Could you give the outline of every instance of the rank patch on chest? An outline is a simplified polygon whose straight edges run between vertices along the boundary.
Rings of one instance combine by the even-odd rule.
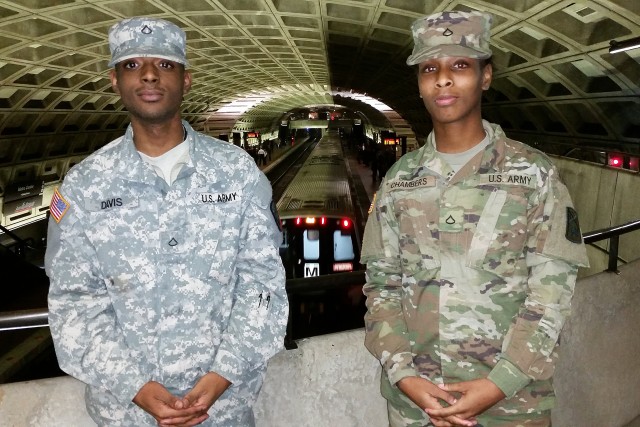
[[[425,187],[435,187],[436,183],[436,177],[432,176],[428,176],[424,177],[421,177],[409,180],[405,180],[399,179],[393,180],[388,183],[389,191],[411,189]]]
[[[239,202],[241,194],[239,191],[235,191],[231,192],[211,193],[198,193],[198,202],[202,203],[213,204],[217,204],[224,203],[222,204],[230,203]]]
[[[524,186],[530,188],[536,188],[536,177],[532,175],[523,174],[519,174],[498,173],[479,175],[480,183],[484,185],[489,184],[493,185],[497,184],[506,185],[513,185]]]
[[[439,226],[439,230],[445,232],[462,232],[464,227],[464,209],[460,208],[444,208],[440,210]]]

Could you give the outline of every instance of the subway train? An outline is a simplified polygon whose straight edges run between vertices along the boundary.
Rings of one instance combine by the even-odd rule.
[[[323,135],[278,201],[277,208],[282,225],[283,237],[280,248],[280,252],[288,279],[315,277],[328,274],[354,271],[360,268],[359,259],[359,235],[352,197],[348,171],[346,166],[338,131],[329,130]]]

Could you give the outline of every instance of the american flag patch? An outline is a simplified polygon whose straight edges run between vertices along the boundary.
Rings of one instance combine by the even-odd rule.
[[[58,224],[70,206],[68,202],[64,199],[56,187],[50,205],[50,211],[51,215]]]

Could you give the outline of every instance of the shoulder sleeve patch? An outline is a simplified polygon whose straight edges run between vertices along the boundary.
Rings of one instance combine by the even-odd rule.
[[[567,239],[573,243],[582,243],[582,236],[579,225],[578,216],[577,212],[571,207],[566,207],[566,228],[565,235]]]
[[[50,209],[51,217],[59,224],[61,220],[66,213],[70,206],[70,205],[60,193],[57,188],[56,188],[52,197],[50,205]]]
[[[383,257],[385,253],[384,245],[382,239],[382,231],[380,223],[376,215],[369,215],[368,219],[365,226],[361,251],[361,263],[365,264],[370,260]]]
[[[277,226],[280,232],[282,232],[282,223],[279,217],[276,206],[275,202],[272,200],[270,204],[270,209]]]
[[[555,182],[553,188],[553,202],[554,206],[553,211],[549,219],[549,230],[543,244],[542,251],[537,251],[542,255],[557,259],[563,260],[581,267],[587,267],[589,264],[586,248],[582,240],[582,235],[579,227],[577,211],[572,207],[571,199],[565,186],[559,182]]]
[[[272,189],[270,181],[266,177],[263,173],[259,171],[258,174],[258,181],[255,186],[251,195],[247,196],[251,198],[251,201],[255,203],[262,208],[267,208],[272,201]]]

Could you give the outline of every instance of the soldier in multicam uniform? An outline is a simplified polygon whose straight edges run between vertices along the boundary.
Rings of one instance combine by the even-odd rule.
[[[71,169],[53,196],[45,268],[51,280],[49,299],[50,325],[60,368],[87,384],[86,403],[89,414],[101,426],[254,426],[252,407],[261,386],[267,360],[282,348],[288,310],[283,269],[278,252],[280,225],[271,198],[271,185],[248,154],[231,144],[195,132],[180,116],[181,101],[192,85],[187,65],[185,32],[172,23],[158,19],[131,18],[114,25],[109,31],[111,82],[130,114],[131,124],[124,134]]]
[[[386,173],[366,226],[361,259],[367,266],[366,346],[383,366],[381,392],[388,402],[390,426],[549,426],[554,394],[551,380],[557,355],[558,337],[570,307],[578,266],[589,265],[571,198],[547,155],[507,137],[499,126],[481,119],[481,92],[488,89],[492,78],[489,43],[491,16],[480,12],[443,12],[417,20],[412,27],[415,45],[407,65],[417,65],[419,91],[434,126],[423,148],[405,155]]]

